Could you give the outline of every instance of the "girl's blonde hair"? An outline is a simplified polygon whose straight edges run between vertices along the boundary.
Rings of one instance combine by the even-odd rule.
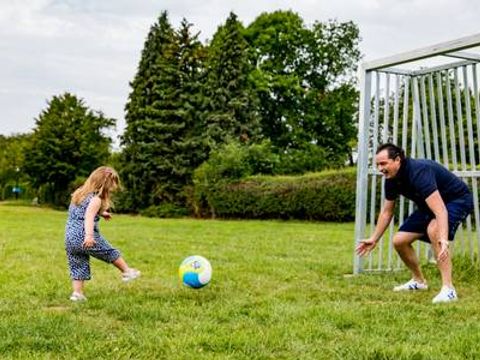
[[[112,167],[102,166],[94,170],[90,175],[83,185],[76,189],[72,195],[72,203],[78,206],[86,198],[88,194],[93,193],[97,195],[101,200],[101,205],[100,212],[108,209],[113,206],[111,199],[111,193],[120,188],[120,180],[117,172]]]

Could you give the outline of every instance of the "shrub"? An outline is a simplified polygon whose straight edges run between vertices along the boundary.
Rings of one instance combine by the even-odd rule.
[[[224,145],[211,153],[209,159],[201,165],[194,171],[193,178],[193,190],[187,196],[187,202],[193,210],[195,215],[200,217],[215,213],[213,209],[209,207],[211,190],[217,186],[255,174],[261,173],[266,174],[272,174],[274,170],[278,157],[271,151],[271,145],[269,141],[265,141],[259,144],[245,145],[235,141],[224,144]]]
[[[281,154],[276,168],[273,174],[303,174],[309,172],[314,172],[322,170],[337,164],[327,160],[327,155],[325,150],[314,144],[307,144],[309,143],[303,145],[303,147],[299,149],[289,149]]]
[[[239,180],[218,182],[207,188],[202,189],[203,198],[193,206],[199,209],[197,214],[229,218],[252,218],[265,219],[269,218],[335,221],[350,221],[354,219],[355,211],[356,173],[353,168],[338,170],[333,170],[317,173],[312,173],[300,176],[255,176]]]
[[[307,144],[301,149],[289,149],[276,154],[275,149],[269,140],[247,145],[234,141],[227,143],[211,153],[209,159],[194,171],[193,180],[194,187],[187,201],[197,216],[205,216],[206,212],[212,215],[216,211],[207,204],[212,202],[210,197],[214,188],[227,183],[254,175],[302,174],[306,172],[317,171],[326,167],[329,163],[326,159],[325,151],[314,144]]]

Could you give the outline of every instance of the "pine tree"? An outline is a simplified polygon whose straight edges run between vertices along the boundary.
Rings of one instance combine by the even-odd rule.
[[[184,196],[183,192],[185,185],[191,184],[193,171],[205,160],[208,154],[206,146],[204,116],[205,101],[203,94],[205,73],[204,69],[205,53],[204,48],[198,39],[198,34],[191,34],[192,25],[184,18],[176,34],[179,46],[178,51],[179,81],[177,89],[179,102],[178,115],[182,120],[184,126],[173,141],[172,148],[174,149],[172,163],[171,175],[164,174],[171,179],[169,189],[164,186],[168,193],[176,194],[177,201],[184,202]]]
[[[122,176],[128,190],[125,207],[136,210],[165,202],[181,204],[185,201],[182,192],[184,187],[189,181],[191,173],[201,160],[198,160],[196,129],[200,111],[196,105],[198,88],[197,79],[201,73],[201,44],[196,37],[190,34],[190,25],[184,20],[179,31],[175,31],[169,23],[167,13],[163,11],[158,21],[151,29],[145,45],[137,74],[132,84],[132,89],[126,109],[126,130],[123,136],[123,163]]]
[[[209,47],[207,85],[206,93],[209,100],[207,110],[207,136],[209,143],[212,148],[224,143],[230,138],[242,141],[258,139],[260,133],[260,127],[258,111],[258,103],[249,78],[252,71],[252,67],[249,61],[248,44],[243,35],[244,27],[238,20],[236,15],[232,12],[224,25],[218,28]]]
[[[168,63],[173,57],[173,49],[175,45],[174,31],[168,20],[167,12],[162,12],[157,22],[151,28],[144,46],[136,76],[131,84],[132,89],[126,107],[126,128],[122,138],[123,149],[122,154],[122,165],[121,173],[124,184],[127,190],[127,195],[122,206],[134,210],[147,206],[151,201],[153,190],[157,182],[155,178],[156,160],[155,147],[157,128],[157,113],[154,108],[166,100],[166,96],[161,93],[165,87],[165,83],[174,82],[174,75],[169,75],[172,71],[172,65]]]
[[[156,202],[171,202],[181,206],[185,205],[185,186],[192,183],[192,176],[194,169],[202,163],[206,158],[207,153],[205,143],[203,114],[204,100],[202,96],[204,72],[204,49],[198,38],[198,34],[192,34],[191,29],[192,25],[184,18],[179,29],[175,34],[177,45],[176,51],[177,81],[175,89],[172,93],[177,101],[173,118],[166,118],[161,121],[165,123],[173,122],[176,127],[172,127],[170,134],[163,133],[161,153],[162,160],[161,169],[158,174],[159,181],[155,189]]]

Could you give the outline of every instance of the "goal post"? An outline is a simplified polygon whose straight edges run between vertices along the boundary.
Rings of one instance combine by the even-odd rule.
[[[402,268],[402,263],[393,248],[393,234],[406,217],[414,210],[414,204],[400,196],[394,218],[374,251],[366,259],[356,256],[355,249],[361,239],[369,237],[375,225],[377,217],[385,197],[383,187],[384,180],[375,167],[374,159],[378,144],[392,142],[402,147],[408,157],[432,159],[442,164],[464,180],[471,189],[474,197],[474,213],[468,217],[457,233],[454,251],[470,257],[475,263],[480,252],[480,234],[477,230],[480,224],[478,190],[480,154],[480,105],[479,92],[480,34],[466,37],[362,64],[359,73],[360,99],[359,108],[357,173],[353,274],[365,271],[382,271]],[[416,242],[417,255],[427,258],[432,257],[428,243]]]

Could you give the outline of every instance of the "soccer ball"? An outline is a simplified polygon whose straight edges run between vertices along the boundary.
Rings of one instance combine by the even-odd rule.
[[[211,279],[212,272],[212,268],[210,262],[205,258],[201,256],[196,255],[187,257],[181,264],[179,268],[179,275],[180,279],[184,285],[196,289],[201,288],[209,283]]]

